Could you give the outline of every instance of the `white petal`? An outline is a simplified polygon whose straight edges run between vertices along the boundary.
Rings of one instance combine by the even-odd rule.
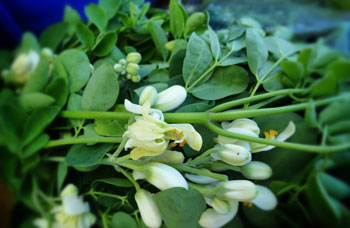
[[[124,100],[124,105],[127,111],[137,114],[142,114],[142,106],[140,105],[134,104],[127,99]],[[156,117],[154,118],[158,118],[154,120],[158,120],[162,121],[164,120],[164,116],[162,112],[163,111],[161,111],[157,109],[150,109],[148,112],[150,115]]]
[[[277,205],[277,199],[273,192],[264,186],[256,185],[257,189],[258,189],[258,193],[257,197],[253,200],[252,199],[252,203],[258,207],[263,210],[273,210]]]
[[[199,223],[202,227],[207,228],[218,228],[224,226],[224,225],[232,220],[236,214],[238,210],[238,202],[234,201],[233,200],[230,204],[230,210],[229,212],[225,214],[221,214],[215,211],[214,209],[210,208],[204,211],[201,216]]]
[[[295,132],[296,127],[293,121],[290,121],[287,127],[277,136],[275,140],[278,141],[282,142],[286,140],[292,136]],[[267,151],[272,149],[276,147],[277,146],[268,145],[262,146],[262,144],[257,144],[258,147],[256,149],[253,147],[251,152],[255,153],[256,152]]]
[[[161,216],[158,208],[150,193],[148,191],[141,189],[135,195],[135,200],[139,209],[142,218],[146,225],[151,228],[157,228],[161,226],[162,222]]]
[[[202,176],[193,174],[190,174],[186,173],[185,176],[187,179],[195,183],[200,184],[209,184],[217,182],[218,180],[214,178],[206,176]]]
[[[132,174],[134,179],[137,180],[141,179],[145,179],[146,177],[143,172],[134,170]]]
[[[183,131],[188,144],[191,148],[197,151],[198,151],[201,149],[203,141],[201,136],[194,128],[191,124],[170,124],[168,125],[179,129]]]
[[[88,204],[83,202],[82,197],[79,197],[75,195],[70,195],[68,196],[63,198],[63,208],[66,214],[70,216],[78,215],[90,211],[89,206]]]

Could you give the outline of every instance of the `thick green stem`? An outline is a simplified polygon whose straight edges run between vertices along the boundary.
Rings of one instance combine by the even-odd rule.
[[[227,131],[215,125],[214,123],[208,122],[206,125],[209,129],[218,134],[224,136],[237,139],[264,144],[276,146],[284,148],[292,149],[297,150],[308,152],[319,153],[327,153],[341,151],[350,148],[350,143],[342,144],[343,145],[330,146],[326,146],[308,145],[295,143],[283,142],[267,139],[261,138],[257,138],[250,136],[235,133]]]
[[[280,90],[272,92],[262,94],[244,98],[228,102],[218,105],[208,111],[212,112],[218,112],[222,111],[247,103],[261,100],[277,96],[284,95],[295,94],[305,92],[305,90],[303,89],[283,89],[285,90]]]
[[[69,138],[56,140],[52,140],[48,142],[44,148],[50,148],[58,146],[70,145],[73,144],[92,143],[119,143],[122,141],[122,137],[104,137],[88,138],[84,138],[80,137],[82,138]]]
[[[223,181],[227,181],[228,179],[228,177],[226,175],[214,173],[206,170],[202,170],[189,167],[183,164],[168,164],[175,168],[179,170],[180,170],[191,173],[203,176],[207,176],[210,177]]]

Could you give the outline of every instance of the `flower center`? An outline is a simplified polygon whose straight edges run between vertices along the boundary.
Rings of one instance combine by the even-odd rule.
[[[270,130],[269,132],[264,132],[265,138],[268,139],[274,140],[275,139],[277,134],[278,134],[278,131],[274,130]]]

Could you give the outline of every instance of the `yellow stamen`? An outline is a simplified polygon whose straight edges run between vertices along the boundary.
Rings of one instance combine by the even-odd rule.
[[[253,203],[251,202],[243,202],[244,207],[245,206],[252,207],[253,205]]]
[[[268,139],[274,140],[276,135],[278,134],[278,131],[274,130],[270,130],[269,132],[264,132],[265,138]]]
[[[182,147],[187,143],[187,140],[185,139],[179,144],[181,148]]]

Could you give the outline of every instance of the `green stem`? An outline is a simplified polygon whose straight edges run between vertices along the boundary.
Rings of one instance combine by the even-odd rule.
[[[188,182],[188,184],[190,188],[198,190],[199,192],[205,195],[209,195],[213,194],[214,190],[214,188],[211,188],[202,186]]]
[[[136,161],[126,160],[128,161],[118,162],[118,165],[134,170],[138,171],[142,171],[143,169],[144,162]]]
[[[107,196],[109,197],[118,199],[122,201],[123,202],[124,202],[126,198],[125,196],[121,196],[114,194],[102,192],[94,191],[93,191],[88,194],[93,195],[98,195]]]
[[[247,108],[251,110],[252,109],[258,109],[262,107],[272,103],[278,100],[285,98],[288,95],[278,95],[280,96],[273,97],[258,103],[254,105],[252,105],[249,107]]]
[[[219,161],[220,162],[215,162],[213,165],[216,167],[224,168],[227,169],[239,172],[241,172],[241,167],[239,167],[227,164]]]
[[[202,170],[189,167],[183,164],[168,164],[175,168],[179,170],[180,170],[191,173],[203,176],[207,176],[210,177],[223,181],[227,181],[228,179],[228,177],[226,175],[214,173],[206,170]]]
[[[341,151],[350,148],[350,143],[342,144],[343,145],[330,146],[326,146],[308,145],[295,143],[283,142],[267,139],[261,138],[257,138],[250,136],[235,133],[227,131],[221,128],[210,122],[209,121],[206,125],[210,130],[220,135],[228,137],[246,141],[253,142],[270,145],[291,149],[303,151],[307,152],[320,153],[327,153]]]
[[[283,95],[287,95],[295,93],[301,93],[305,91],[304,89],[283,89],[285,90],[280,90],[272,92],[262,94],[244,98],[228,102],[218,105],[215,107],[209,110],[211,112],[218,112],[226,110],[236,106],[242,105],[246,103],[257,101],[273,97]]]
[[[219,66],[219,63],[215,61],[213,65],[209,68],[195,81],[193,82],[195,83],[191,84],[192,85],[188,87],[188,83],[187,82],[186,87],[187,89],[186,90],[188,91],[201,81],[205,76],[213,70],[215,69],[215,67]],[[188,82],[190,81],[191,78],[189,78]]]
[[[52,140],[48,142],[44,148],[50,148],[58,146],[69,145],[73,144],[92,143],[118,143],[122,142],[122,137],[104,137],[88,138],[84,138],[80,137],[82,138],[69,138],[56,140]]]
[[[203,159],[210,155],[212,153],[214,153],[218,151],[220,149],[218,148],[212,148],[204,152],[200,155],[195,158],[195,159],[190,162],[191,165],[195,165],[199,164],[202,160]]]
[[[117,158],[124,148],[125,144],[127,143],[128,139],[127,137],[123,137],[123,138],[117,149],[113,154],[112,156],[113,158]]]
[[[116,171],[121,172],[126,178],[127,176],[127,178],[135,187],[138,192],[141,189],[140,186],[134,178],[126,171],[122,168],[117,166],[115,166]]]

